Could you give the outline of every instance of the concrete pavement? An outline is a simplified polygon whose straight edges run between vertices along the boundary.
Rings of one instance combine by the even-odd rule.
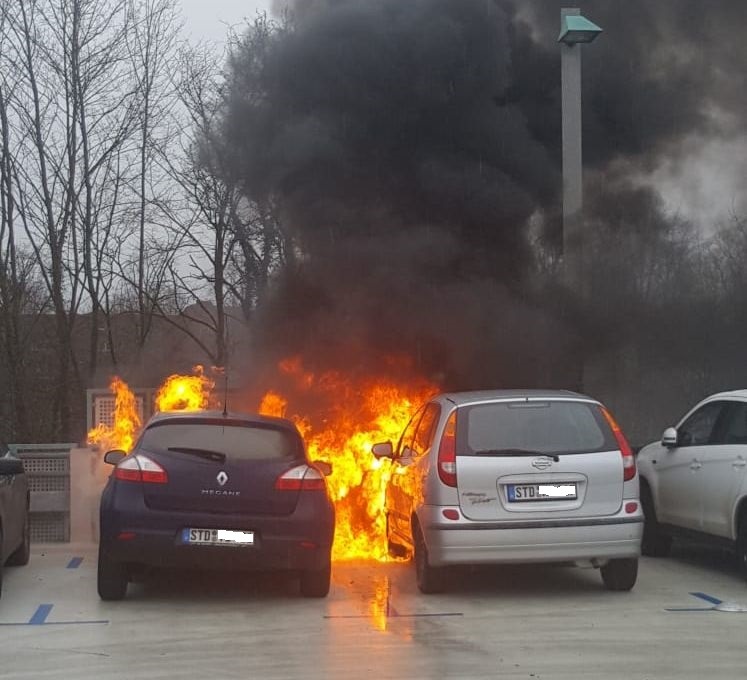
[[[186,678],[342,678],[637,678],[743,678],[747,673],[747,615],[714,610],[716,600],[747,605],[747,588],[726,556],[708,550],[680,549],[669,559],[642,558],[638,584],[630,594],[605,591],[597,570],[536,566],[458,571],[449,593],[425,597],[416,590],[411,564],[336,564],[331,595],[325,600],[301,599],[295,582],[279,575],[160,573],[130,587],[126,601],[102,603],[96,593],[96,547],[91,544],[35,546],[29,566],[5,569],[5,584],[0,606],[0,676],[5,680],[20,678],[128,679]]]

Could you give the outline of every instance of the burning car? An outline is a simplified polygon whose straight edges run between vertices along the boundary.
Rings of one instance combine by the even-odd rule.
[[[159,412],[148,421],[129,455],[121,450],[108,451],[103,460],[115,466],[102,494],[100,513],[100,537],[98,567],[98,593],[104,601],[124,598],[133,571],[143,566],[254,570],[285,570],[299,574],[301,593],[309,598],[328,595],[335,512],[326,487],[325,474],[331,473],[331,465],[310,463],[303,440],[294,424],[286,419],[215,411]]]
[[[611,414],[595,399],[567,391],[506,391],[440,394],[416,411],[394,448],[391,442],[376,443],[372,450],[376,457],[392,459],[396,466],[386,489],[386,525],[390,551],[403,556],[413,551],[418,587],[424,593],[439,592],[446,584],[446,568],[452,565],[538,562],[573,563],[600,568],[604,584],[611,590],[630,590],[636,581],[643,525],[637,472],[633,452]]]

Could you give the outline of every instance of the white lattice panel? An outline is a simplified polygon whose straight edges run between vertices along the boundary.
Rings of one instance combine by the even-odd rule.
[[[113,427],[114,423],[115,403],[115,397],[110,395],[96,395],[94,398],[94,426],[102,424],[108,427]],[[144,419],[144,398],[136,395],[135,399],[139,417],[142,423]]]

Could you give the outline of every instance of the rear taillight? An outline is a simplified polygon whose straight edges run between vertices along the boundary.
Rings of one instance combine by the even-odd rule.
[[[454,411],[447,421],[439,446],[437,460],[437,467],[438,475],[442,483],[453,488],[457,486],[456,463],[456,411]]]
[[[307,465],[299,465],[285,472],[276,480],[275,487],[276,490],[289,490],[293,491],[306,490],[326,490],[326,484],[323,474],[317,469]]]
[[[623,463],[624,481],[628,481],[634,478],[636,474],[636,465],[633,452],[620,428],[612,416],[606,408],[601,408],[602,412],[612,431],[622,455]]]
[[[154,461],[140,454],[134,454],[126,457],[116,466],[113,473],[115,478],[122,481],[139,482],[160,484],[164,484],[168,482],[168,476],[164,468]]]

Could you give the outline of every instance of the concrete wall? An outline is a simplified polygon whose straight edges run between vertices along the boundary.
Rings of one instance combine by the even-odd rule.
[[[101,493],[112,470],[111,466],[103,462],[103,453],[89,448],[73,448],[70,452],[70,526],[71,542],[78,543],[97,542],[99,525],[99,504]]]

